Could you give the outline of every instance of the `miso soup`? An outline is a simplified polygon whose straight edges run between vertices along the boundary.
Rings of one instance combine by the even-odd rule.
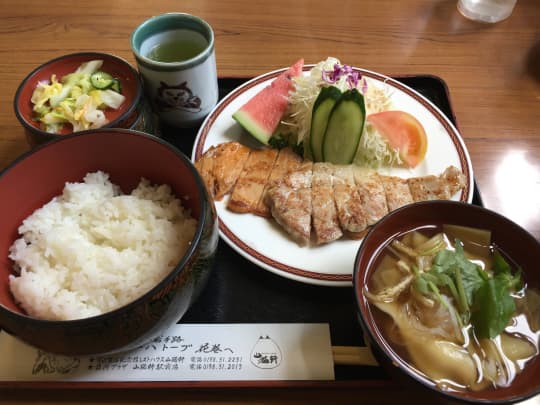
[[[480,390],[508,386],[538,353],[540,333],[540,294],[536,289],[528,288],[517,264],[496,246],[489,231],[450,225],[421,228],[404,234],[389,243],[377,258],[377,265],[364,291],[379,329],[396,354],[439,387],[448,390]]]

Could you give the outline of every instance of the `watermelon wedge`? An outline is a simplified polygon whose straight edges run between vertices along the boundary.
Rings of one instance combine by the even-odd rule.
[[[270,138],[278,126],[283,115],[288,105],[288,93],[295,88],[291,79],[300,75],[305,61],[301,59],[294,64],[276,78],[271,84],[267,86],[249,100],[237,111],[232,116],[245,130],[257,139],[264,144],[268,144]]]

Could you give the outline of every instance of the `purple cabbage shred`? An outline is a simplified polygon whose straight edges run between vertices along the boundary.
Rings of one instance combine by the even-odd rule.
[[[368,90],[368,84],[366,79],[364,77],[362,80],[362,86],[361,90],[362,94],[366,94]]]
[[[346,83],[350,89],[358,87],[358,83],[362,76],[350,66],[346,65],[340,65],[336,63],[334,66],[333,70],[322,70],[322,79],[326,82],[330,84],[334,84],[342,78],[340,77],[346,76]],[[362,91],[363,92],[367,91],[367,84],[364,78],[363,82]]]

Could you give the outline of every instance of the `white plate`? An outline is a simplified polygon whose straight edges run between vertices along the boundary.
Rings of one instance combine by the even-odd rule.
[[[265,269],[287,278],[311,284],[331,286],[351,286],[355,256],[362,241],[342,239],[322,246],[301,247],[289,238],[274,221],[251,214],[237,214],[226,209],[227,197],[215,204],[220,222],[219,227],[221,236],[232,248],[252,262]],[[376,85],[389,88],[394,109],[406,111],[412,114],[424,125],[428,138],[428,150],[424,161],[414,169],[388,169],[379,172],[386,174],[394,174],[403,177],[419,176],[442,173],[450,164],[461,169],[467,180],[466,188],[453,199],[469,202],[473,200],[473,173],[469,155],[462,138],[457,130],[441,111],[428,100],[414,90],[389,77],[373,72],[355,68],[364,76],[372,79]],[[264,74],[245,83],[227,95],[206,118],[199,131],[192,152],[192,161],[197,160],[210,146],[226,142],[236,141],[249,145],[255,145],[252,137],[244,132],[232,118],[232,114],[254,95],[268,84],[285,69],[281,69]],[[308,70],[313,66],[305,66],[304,71]]]

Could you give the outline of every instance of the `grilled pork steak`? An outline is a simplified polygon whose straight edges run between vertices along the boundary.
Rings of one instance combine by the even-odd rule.
[[[292,238],[301,245],[329,243],[342,237],[357,238],[363,237],[368,228],[391,211],[412,202],[436,199],[449,199],[466,186],[465,175],[457,168],[451,165],[440,175],[430,175],[405,179],[400,177],[380,175],[374,171],[352,165],[337,165],[304,161],[289,148],[278,150],[270,149],[252,150],[236,142],[229,142],[212,147],[195,163],[209,191],[217,201],[230,193],[227,207],[236,212],[247,212],[274,218]]]

